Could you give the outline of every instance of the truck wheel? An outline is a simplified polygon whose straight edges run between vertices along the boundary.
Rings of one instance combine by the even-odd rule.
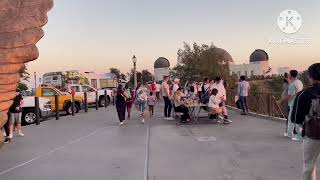
[[[72,104],[70,103],[69,102],[66,106],[65,110],[67,114],[68,115],[72,114]],[[74,112],[77,113],[80,111],[80,108],[76,103],[74,107]]]
[[[23,110],[22,117],[22,123],[28,125],[35,123],[36,119],[36,114],[34,109],[28,109],[24,111]]]
[[[102,96],[99,98],[99,102],[98,103],[100,107],[104,107],[105,105],[105,101],[104,96]],[[107,96],[107,107],[109,105],[110,101],[110,100]]]

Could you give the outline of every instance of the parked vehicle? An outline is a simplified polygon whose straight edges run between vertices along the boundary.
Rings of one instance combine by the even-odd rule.
[[[70,84],[68,89],[70,93],[72,89],[73,88],[75,92],[75,95],[82,97],[82,100],[84,100],[84,92],[87,92],[87,100],[88,104],[95,104],[96,102],[96,93],[98,93],[98,105],[101,107],[105,106],[105,90],[101,89],[102,90],[97,90],[97,89],[88,85],[76,85],[72,84],[71,86]],[[113,95],[113,91],[111,90],[106,89],[107,97],[107,106],[110,103]]]
[[[38,97],[42,97],[49,98],[51,102],[52,111],[57,111],[55,110],[64,111],[68,114],[71,114],[72,112],[72,98],[71,94],[66,92],[62,92],[56,88],[52,86],[43,85],[39,87],[38,87],[36,91],[36,96]],[[78,113],[80,110],[81,109],[82,97],[78,96],[74,96],[75,105],[74,108],[74,112]],[[59,95],[59,107],[56,108],[55,105],[55,95]]]
[[[85,72],[84,74],[87,79],[88,79],[89,85],[95,88],[96,89],[113,89],[117,87],[118,85],[118,81],[116,75],[112,73],[103,73],[89,72]]]
[[[27,97],[23,97],[23,103],[24,101],[22,108],[22,123],[27,125],[35,123],[37,115],[36,117],[35,99],[34,96],[25,96]],[[40,118],[50,116],[52,113],[51,107],[51,103],[50,99],[41,97],[39,99],[39,106]]]

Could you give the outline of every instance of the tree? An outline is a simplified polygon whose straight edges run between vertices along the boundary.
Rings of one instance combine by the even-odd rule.
[[[111,71],[109,72],[115,74],[118,79],[120,78],[121,74],[120,70],[116,68],[113,68],[113,67],[109,69]]]
[[[29,82],[30,78],[30,73],[28,71],[26,66],[24,65],[23,69],[20,71],[20,78],[25,81]]]
[[[24,83],[21,83],[21,81],[18,85],[17,89],[21,90],[19,91],[24,91],[28,90],[28,86]]]
[[[222,77],[223,79],[227,79],[230,77],[229,70],[229,64],[232,60],[231,56],[224,50],[220,48],[215,47],[213,44],[209,45],[204,44],[200,46],[194,43],[192,47],[185,42],[183,48],[178,50],[178,61],[177,65],[173,69],[175,73],[174,74],[179,78],[183,80],[187,80],[192,81],[197,80],[201,80],[205,77],[212,79],[218,76]]]
[[[153,76],[152,73],[147,70],[142,70],[141,75],[142,73],[142,82],[144,83],[149,82],[153,80]]]

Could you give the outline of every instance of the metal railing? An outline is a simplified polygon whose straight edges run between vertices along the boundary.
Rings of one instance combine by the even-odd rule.
[[[254,92],[250,92],[248,98],[247,96],[247,101],[249,112],[256,114],[261,115],[278,118],[282,118],[286,119],[288,115],[287,106],[288,105],[282,104],[284,105],[280,105],[276,102],[281,98],[281,93],[274,92],[266,93]],[[227,93],[227,105],[234,107],[237,107],[235,101],[236,91],[232,90],[228,90]]]

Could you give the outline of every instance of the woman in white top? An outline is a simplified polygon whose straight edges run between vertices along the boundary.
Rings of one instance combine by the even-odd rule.
[[[209,108],[209,112],[212,116],[213,115],[219,114],[218,115],[218,119],[222,119],[225,121],[222,123],[227,124],[232,123],[226,118],[226,108],[224,107],[220,107],[219,105],[223,99],[225,97],[219,97],[218,94],[218,90],[214,88],[211,92],[211,94],[208,105]],[[223,115],[224,117],[225,118],[220,117],[219,115]]]

